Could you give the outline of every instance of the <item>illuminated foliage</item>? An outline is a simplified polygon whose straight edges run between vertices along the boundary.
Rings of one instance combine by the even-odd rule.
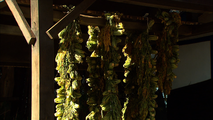
[[[56,106],[56,111],[55,116],[56,116],[58,120],[68,120],[66,119],[78,120],[78,113],[79,103],[79,99],[81,96],[80,92],[80,88],[82,77],[78,74],[77,69],[78,71],[77,64],[78,64],[83,62],[82,57],[84,57],[84,51],[81,50],[82,47],[81,44],[84,41],[81,37],[80,25],[79,25],[77,20],[75,20],[71,23],[64,29],[59,33],[59,38],[61,39],[59,44],[60,48],[59,49],[56,57],[57,67],[56,69],[60,75],[60,77],[56,77],[55,80],[58,84],[60,88],[56,90],[57,94],[57,98],[54,99],[55,103],[59,103]]]
[[[88,26],[88,31],[89,37],[86,43],[86,46],[91,53],[85,58],[88,65],[87,72],[90,74],[86,80],[89,87],[87,94],[88,97],[87,102],[90,113],[86,116],[86,120],[155,120],[155,109],[157,105],[155,100],[158,96],[155,94],[157,87],[166,95],[170,94],[173,79],[177,77],[173,72],[179,62],[178,55],[179,46],[177,45],[178,37],[178,29],[181,24],[180,16],[176,13],[159,12],[156,17],[160,19],[164,25],[162,33],[150,34],[150,31],[155,22],[154,20],[148,20],[147,29],[142,32],[136,32],[130,31],[126,32],[120,18],[123,15],[119,13],[105,13],[106,25],[100,29],[98,26]],[[85,53],[82,49],[82,42],[80,26],[77,20],[75,20],[59,33],[60,42],[59,45],[60,46],[56,58],[58,74],[61,76],[54,78],[60,87],[57,91],[57,98],[55,98],[56,107],[56,111],[55,115],[58,120],[79,120],[79,99],[81,96],[80,91],[81,81],[82,79],[78,72],[78,68],[77,64],[83,63],[83,57],[85,57]],[[124,69],[124,79],[126,100],[123,109],[119,98],[118,85],[122,81],[116,76],[115,67],[118,67],[120,62],[121,56],[120,54],[121,50],[118,45],[122,41],[119,36],[124,36],[124,34],[128,36],[125,41],[125,45],[122,50],[122,51],[126,60],[123,65]],[[151,46],[151,42],[156,42],[156,47]]]

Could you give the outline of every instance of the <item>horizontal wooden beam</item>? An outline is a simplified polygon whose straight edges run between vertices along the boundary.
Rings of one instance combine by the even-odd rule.
[[[23,14],[16,1],[17,0],[5,0],[12,13],[18,24],[18,25],[20,28],[28,44],[34,44],[36,39],[36,38],[30,27]]]
[[[62,17],[64,17],[65,14],[61,11],[55,10],[53,12],[53,21],[55,22],[59,21]],[[30,11],[30,7],[26,6],[19,6],[21,10],[24,15],[24,17],[30,19],[31,17]],[[0,14],[5,15],[12,15],[11,11],[8,9],[1,9]]]
[[[192,31],[193,34],[202,34],[210,32],[213,32],[213,22],[209,22],[211,23],[206,23],[201,25],[195,26],[194,27]]]
[[[209,36],[213,35],[213,22],[209,22],[211,23],[207,23],[200,25],[192,26],[191,29],[192,34],[187,36],[180,37],[180,41],[183,40],[196,39],[197,38]]]
[[[106,20],[104,18],[100,17],[96,17],[80,14],[80,24],[83,25],[89,25],[104,26],[106,24]],[[130,30],[142,30],[147,28],[147,22],[145,21],[138,22],[126,21],[122,21],[123,24],[125,29]],[[187,25],[182,25],[179,29],[179,34],[182,35],[190,35],[192,34],[192,30],[191,27],[193,26]],[[154,32],[158,32],[162,31],[163,25],[164,24],[158,23],[154,23],[156,24],[152,27],[152,31]]]
[[[97,17],[91,16],[80,14],[80,24],[83,25],[87,25],[85,26],[90,25],[99,26],[101,27],[105,25],[106,24],[106,20],[105,19],[101,17]],[[124,25],[125,29],[130,30],[141,30],[146,29],[147,25],[146,21],[139,22],[123,21],[122,21]],[[14,31],[18,31],[19,28],[15,27],[17,26],[6,25],[2,25],[2,29],[3,28],[7,31],[0,30],[1,35],[2,34],[19,35],[20,35],[20,32],[14,33],[12,32]],[[192,34],[192,29],[191,27],[193,26],[187,25],[182,25],[179,29],[179,33],[180,35],[184,35],[187,36]],[[157,23],[153,26],[152,31],[154,32],[158,32],[162,31],[163,24]],[[56,35],[54,39],[58,39],[58,35],[57,37]]]
[[[0,65],[16,66],[18,63],[18,65],[25,64],[29,64],[31,59],[31,46],[27,44],[27,43],[24,37],[23,36],[6,35],[0,34]],[[19,30],[18,26],[14,26],[17,27]]]
[[[213,35],[213,32],[211,32],[202,34],[187,36],[183,37],[180,38],[179,41],[190,40],[191,40],[204,37],[211,36]]]
[[[6,2],[0,2],[0,9],[1,9],[7,6]]]
[[[213,13],[204,13],[198,17],[198,22],[201,23],[206,23],[213,22]]]
[[[0,24],[0,34],[11,35],[19,36],[23,36],[23,35],[19,27],[18,26],[8,25]]]
[[[77,7],[66,15],[60,20],[49,29],[46,32],[48,36],[52,39],[56,38],[58,37],[58,33],[67,26],[70,22],[78,17],[80,13],[86,10],[89,6],[93,4],[96,0],[84,0],[84,1],[80,3]]]
[[[108,1],[119,2],[124,3],[137,5],[151,7],[165,9],[172,9],[184,11],[198,13],[208,12],[209,13],[213,13],[213,5],[204,5],[184,2],[171,0],[110,0]]]
[[[201,35],[211,35],[213,31],[213,23],[211,22],[212,23],[208,23],[201,25],[197,25],[193,26],[187,25],[182,25],[179,29],[179,35],[183,36],[179,39],[182,40],[187,39],[192,37],[193,38],[198,38],[200,34]],[[86,15],[80,14],[80,24],[83,25],[91,25],[103,27],[105,24],[105,19],[99,16],[99,17],[90,16]],[[19,36],[23,36],[23,34],[21,32],[19,27],[17,26],[10,25],[6,25],[0,24],[0,34],[11,35]],[[124,25],[125,29],[134,30],[139,30],[146,29],[146,22],[138,22],[122,21]],[[162,24],[157,23],[153,26],[152,30],[155,32],[161,31],[162,25]]]

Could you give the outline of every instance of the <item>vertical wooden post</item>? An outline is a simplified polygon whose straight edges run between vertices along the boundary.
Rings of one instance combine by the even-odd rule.
[[[53,120],[54,118],[54,41],[49,39],[49,38],[46,33],[46,30],[52,26],[53,22],[53,15],[52,0],[31,0],[31,28],[34,33],[36,37],[36,43],[31,47],[32,49],[32,103],[32,107],[31,120]]]

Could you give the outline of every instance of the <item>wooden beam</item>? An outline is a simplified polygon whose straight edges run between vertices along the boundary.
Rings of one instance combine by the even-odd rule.
[[[211,36],[213,35],[213,32],[209,32],[209,33],[200,34],[196,35],[186,36],[179,39],[179,41],[190,40],[191,40],[204,37]]]
[[[104,26],[106,24],[106,20],[105,19],[101,17],[97,17],[91,16],[80,14],[80,24],[83,25],[89,25],[100,26]],[[130,30],[141,30],[146,29],[147,25],[147,22],[146,21],[136,22],[126,21],[122,21],[123,24],[125,29]],[[191,27],[193,26],[187,25],[183,25],[181,26],[180,26],[179,30],[179,34],[182,35],[190,35],[192,34],[192,30]],[[157,32],[162,31],[163,25],[164,24],[159,23],[155,23],[156,24],[152,27],[152,31],[154,32]]]
[[[83,25],[94,25],[99,26],[101,27],[105,25],[106,20],[103,18],[99,16],[100,17],[91,16],[80,14],[80,24]],[[126,21],[122,21],[124,25],[125,29],[130,30],[141,30],[146,29],[147,24],[146,21],[136,22]],[[17,35],[22,35],[18,27],[16,26],[6,25],[2,25],[1,27],[0,25],[1,31],[0,29],[0,34]],[[192,26],[188,25],[182,25],[179,29],[179,34],[182,35],[187,36],[192,35]],[[152,29],[153,32],[157,32],[162,31],[163,24],[159,23],[155,23],[155,24]],[[56,36],[54,37],[58,39],[58,36]]]
[[[14,64],[14,65],[18,63],[22,64],[22,63],[26,64],[24,63],[30,64],[31,57],[31,46],[27,44],[22,34],[22,36],[4,35],[0,34],[0,62],[1,64],[0,65],[4,65],[3,63],[7,63],[9,64],[5,64],[9,66]],[[19,29],[17,25],[16,28],[18,28]]]
[[[80,14],[79,16],[81,17],[79,17],[80,23],[81,25],[85,25],[88,26],[86,25],[100,26],[104,26],[106,24],[106,20],[101,17],[102,16],[96,16],[98,17],[94,16]]]
[[[31,16],[30,11],[30,7],[26,6],[19,6],[25,18],[29,18],[30,20]],[[61,11],[55,10],[53,12],[53,21],[56,22],[59,20],[63,17],[64,17],[65,14]],[[3,10],[2,11],[1,9],[0,14],[7,15],[12,15],[11,11],[10,11],[6,9]]]
[[[202,15],[198,17],[198,22],[201,23],[206,23],[213,22],[213,13],[203,13]]]
[[[200,25],[193,26],[192,25],[191,30],[192,28],[191,33],[192,31],[191,35],[184,36],[180,37],[180,42],[182,40],[186,40],[198,38],[208,36],[213,35],[213,22],[209,22],[211,23],[207,23]]]
[[[0,2],[0,9],[5,8],[3,7],[7,7],[7,6],[6,2],[2,1],[4,2]]]
[[[208,5],[213,5],[213,1],[211,0],[176,0],[177,1],[186,2],[195,4]],[[174,1],[174,0],[173,0],[173,1]]]
[[[78,17],[80,13],[87,9],[89,6],[93,4],[96,0],[84,0],[84,1],[80,3],[76,8],[75,6],[75,9],[66,15],[60,20],[49,29],[46,32],[48,36],[52,39],[53,39],[58,37],[58,33],[67,26],[70,22]]]
[[[119,2],[124,3],[137,5],[151,7],[165,9],[172,9],[184,11],[197,13],[201,13],[205,12],[209,13],[213,13],[213,5],[206,5],[196,4],[184,2],[177,1],[171,0],[110,0],[108,1]]]
[[[15,18],[18,24],[18,25],[20,28],[28,44],[34,44],[36,39],[36,38],[30,27],[25,18],[23,14],[16,1],[17,0],[5,0],[8,6],[13,14],[13,15]]]
[[[200,25],[194,26],[192,30],[192,34],[195,35],[207,33],[213,32],[213,22],[209,22],[211,23],[207,23]]]
[[[46,33],[46,30],[52,26],[53,22],[53,6],[52,8],[53,1],[51,0],[31,0],[31,24],[32,30],[35,34],[37,40],[36,40],[35,44],[31,46],[32,52],[31,51],[32,59],[31,57],[32,63],[31,61],[32,71],[32,81],[31,112],[31,120],[54,120],[54,41],[49,39],[49,38]]]
[[[197,38],[202,37],[209,36],[213,34],[213,22],[209,22],[211,23],[202,24],[202,25],[193,26],[192,29],[192,34],[188,36],[183,37],[180,39],[184,40],[183,39],[193,38]]]
[[[23,36],[23,35],[19,27],[18,26],[8,25],[0,24],[0,34],[11,35],[19,36]],[[2,37],[1,39],[3,39]]]

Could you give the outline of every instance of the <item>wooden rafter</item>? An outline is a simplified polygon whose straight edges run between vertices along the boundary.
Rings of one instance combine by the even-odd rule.
[[[7,6],[8,5],[4,2],[0,2],[0,9],[1,9]]]
[[[85,0],[82,2],[76,7],[75,8],[74,10],[70,12],[66,15],[60,20],[49,29],[46,32],[48,36],[52,39],[57,38],[58,33],[67,26],[70,22],[78,17],[80,13],[87,9],[89,6],[93,4],[96,0]]]
[[[209,32],[209,33],[200,34],[188,36],[184,37],[179,39],[179,41],[190,40],[194,39],[199,38],[210,36],[212,36],[213,34],[213,32]]]
[[[213,35],[213,22],[209,22],[211,23],[206,23],[201,25],[192,27],[192,34],[187,36],[181,37],[180,36],[180,40],[186,40],[198,38],[202,37],[209,36]]]
[[[36,39],[36,38],[30,27],[25,18],[23,14],[16,1],[17,0],[5,0],[12,13],[18,24],[18,25],[20,28],[28,44],[34,44]]]
[[[213,5],[205,5],[190,3],[178,1],[170,0],[110,0],[108,1],[119,2],[124,3],[137,5],[151,7],[155,8],[168,9],[173,9],[185,11],[189,12],[200,13],[206,12],[211,13],[213,13]]]
[[[17,26],[8,25],[0,24],[0,34],[11,35],[19,36],[23,36],[23,34],[21,32],[20,28]]]
[[[25,18],[28,19],[32,18],[31,17],[30,12],[30,7],[28,6],[19,6],[19,7],[23,13]],[[63,18],[65,14],[63,12],[56,10],[54,10],[53,13],[53,21],[56,22],[62,18],[62,16]],[[3,10],[2,11],[1,9],[0,14],[5,15],[12,15],[11,11],[10,11],[6,9]]]
[[[213,32],[213,22],[208,22],[210,23],[207,23],[200,25],[199,29],[198,27],[196,28],[197,27],[193,28],[193,31],[191,32],[195,33],[200,34],[211,32]]]
[[[83,25],[87,25],[85,26],[89,25],[104,26],[105,24],[105,19],[101,17],[97,17],[91,16],[80,14],[80,24]],[[136,30],[141,30],[146,29],[147,24],[146,21],[136,22],[126,21],[122,21],[124,25],[125,29],[131,30],[135,29]],[[2,34],[15,35],[19,35],[20,37],[20,32],[18,27],[16,26],[7,25],[3,25],[0,27],[6,31],[4,31],[0,30],[0,33]],[[187,35],[191,35],[192,33],[192,26],[186,25],[182,25],[179,30],[179,34],[182,35],[186,36]],[[153,27],[153,29],[152,27],[153,32],[157,32],[162,30],[161,27],[162,29],[162,24],[160,23],[156,23]],[[56,39],[58,39],[58,36],[55,36]],[[13,31],[16,31],[16,33],[13,33]]]
[[[123,19],[127,19],[133,21],[140,21],[138,20],[142,21],[147,20],[142,16],[136,16],[125,14],[121,16],[122,21]],[[53,11],[53,21],[56,22],[60,20],[60,19],[64,17],[65,13],[62,12],[64,11],[54,10]],[[104,14],[104,12],[91,10],[87,10],[80,15],[84,16],[83,15],[86,17],[88,17],[83,14],[88,14],[96,16],[100,16]],[[30,8],[27,6],[20,6],[20,8],[24,15],[24,17],[29,19],[31,18],[30,15]],[[182,24],[185,25],[196,25],[200,23],[198,22],[182,21]],[[11,11],[6,9],[3,10],[2,11],[1,9],[0,14],[5,15],[12,15]],[[206,14],[210,17],[208,18],[206,16],[203,18],[202,19],[211,19],[206,21],[208,21],[212,20],[211,17],[212,14],[208,14],[208,13]],[[90,17],[91,19],[91,16],[87,16]],[[203,23],[202,20],[201,23]],[[94,16],[93,18],[95,18]]]
[[[80,24],[83,25],[89,25],[104,26],[105,24],[105,19],[101,17],[94,17],[80,14]],[[146,21],[139,22],[123,21],[122,21],[124,25],[125,29],[134,30],[132,29],[141,30],[146,29],[147,25]],[[182,25],[179,29],[179,34],[182,35],[191,35],[192,33],[192,31],[191,26],[187,25]],[[164,25],[160,23],[156,23],[153,27],[152,30],[155,32],[162,31],[162,26]]]
[[[213,31],[213,22],[205,24],[192,26],[186,25],[182,25],[179,29],[179,35],[181,35],[180,40],[183,40],[193,38],[197,38],[200,36],[205,36],[212,35]],[[92,17],[86,16],[81,14],[80,17],[80,24],[83,25],[92,25],[103,26],[105,25],[105,21],[103,18],[99,17]],[[6,25],[0,24],[0,34],[2,34],[11,35],[22,36],[22,34],[18,26],[8,25]],[[123,21],[126,30],[127,29],[145,29],[146,25],[145,23],[137,22],[135,22]],[[160,29],[159,30],[160,25],[158,25],[153,28],[154,29],[159,31]]]
[[[202,23],[206,23],[213,22],[213,13],[204,13],[198,17],[198,22]]]
[[[1,34],[0,39],[1,37],[0,44],[0,66],[22,66],[29,65],[30,67],[30,60],[31,46],[27,44],[23,35],[18,27],[19,26],[15,26],[15,28],[19,29],[20,35],[22,36],[4,35]],[[13,29],[12,27],[11,29]]]

